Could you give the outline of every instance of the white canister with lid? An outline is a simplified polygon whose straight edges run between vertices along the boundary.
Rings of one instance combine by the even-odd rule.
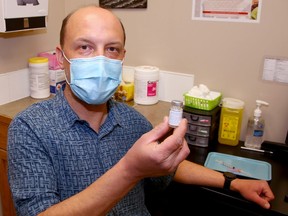
[[[134,81],[134,99],[135,103],[145,105],[149,105],[157,103],[159,99],[158,100],[159,78],[159,68],[154,66],[139,66],[135,68]]]
[[[44,57],[33,57],[29,59],[29,72],[30,92],[30,96],[33,98],[37,99],[46,98],[50,96],[50,88],[49,69],[48,58]]]

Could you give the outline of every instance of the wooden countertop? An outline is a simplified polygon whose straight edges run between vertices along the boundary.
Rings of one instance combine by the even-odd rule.
[[[138,111],[144,115],[152,124],[154,126],[162,122],[164,116],[169,114],[170,104],[169,102],[159,101],[158,103],[151,105],[142,105],[136,104],[132,101],[133,102],[128,102],[128,105],[132,106]],[[42,99],[35,99],[31,97],[27,97],[22,99],[5,104],[0,106],[0,115],[13,119],[14,118],[16,114],[25,109],[34,103],[44,100],[48,99],[48,98]],[[52,96],[48,97],[50,98],[54,96]]]
[[[8,117],[12,119],[14,118],[16,114],[23,110],[27,108],[31,105],[37,102],[39,102],[43,100],[45,100],[54,96],[50,96],[50,97],[42,99],[35,99],[31,97],[28,97],[17,100],[0,106],[0,115]]]
[[[151,105],[143,105],[135,104],[133,107],[147,118],[151,123],[154,127],[162,121],[164,117],[169,115],[170,107],[170,102],[160,101],[158,103]]]

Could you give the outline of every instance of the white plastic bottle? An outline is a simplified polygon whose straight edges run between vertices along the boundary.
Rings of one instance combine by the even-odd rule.
[[[262,114],[261,107],[262,105],[266,105],[267,107],[269,104],[267,102],[259,100],[256,100],[256,108],[254,111],[254,115],[248,119],[247,129],[245,141],[244,145],[249,148],[260,149],[264,138],[263,136],[264,134],[265,125],[265,121],[261,114]]]
[[[50,88],[49,67],[49,59],[45,57],[33,57],[29,59],[29,74],[30,92],[30,96],[33,98],[37,99],[46,98],[50,96]]]

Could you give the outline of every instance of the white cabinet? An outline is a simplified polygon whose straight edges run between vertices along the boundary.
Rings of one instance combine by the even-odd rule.
[[[27,30],[34,29],[46,28],[47,24],[48,8],[48,0],[0,0],[0,32],[10,32]]]

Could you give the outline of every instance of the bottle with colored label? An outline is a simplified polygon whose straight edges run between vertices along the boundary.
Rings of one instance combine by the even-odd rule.
[[[218,142],[222,144],[225,144],[234,146],[238,145],[239,141],[241,128],[243,111],[244,107],[244,102],[240,100],[232,98],[223,98],[221,103],[222,109],[221,107],[220,122],[218,136]]]
[[[261,109],[260,109],[262,105],[268,106],[269,105],[267,102],[259,100],[256,100],[256,108],[254,111],[254,115],[249,118],[247,126],[247,130],[246,134],[245,141],[244,145],[247,147],[256,149],[260,149],[264,138],[264,134],[265,122],[263,116],[261,115],[262,113]]]

